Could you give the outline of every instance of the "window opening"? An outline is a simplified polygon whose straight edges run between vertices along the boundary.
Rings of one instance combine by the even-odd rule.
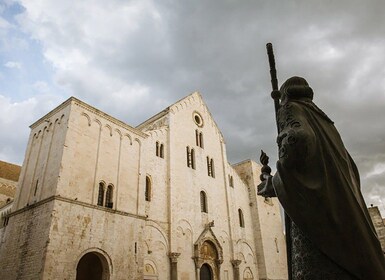
[[[233,178],[233,176],[229,175],[228,174],[229,178],[229,185],[230,187],[234,187]]]
[[[201,208],[201,212],[208,213],[207,198],[206,193],[203,191],[201,191],[200,194],[200,200]]]
[[[161,158],[164,158],[164,145],[162,144],[160,144],[160,148],[159,155]]]
[[[149,177],[147,175],[146,177],[145,193],[145,200],[147,201],[151,201],[151,181]]]
[[[211,172],[211,177],[215,178],[215,172],[214,165],[214,161],[212,158],[210,162]]]
[[[187,163],[187,167],[190,167],[190,148],[188,147],[186,147],[186,153]]]
[[[98,197],[98,201],[97,205],[102,206],[103,206],[104,198],[104,191],[105,191],[104,189],[105,187],[103,182],[100,182],[99,184]]]
[[[39,180],[36,180],[36,183],[34,191],[34,196],[36,196],[37,188],[38,188],[38,184]]]
[[[244,228],[245,227],[244,222],[244,218],[243,213],[241,209],[238,209],[239,219],[239,223],[240,227]]]
[[[108,208],[112,208],[113,206],[112,197],[113,199],[113,187],[112,185],[108,185],[106,193],[106,199],[105,206]]]
[[[193,149],[192,148],[190,153],[191,163],[191,168],[194,169],[195,169],[195,150]]]

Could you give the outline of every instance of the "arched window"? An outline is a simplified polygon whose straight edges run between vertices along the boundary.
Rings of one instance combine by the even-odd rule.
[[[207,197],[205,192],[203,191],[201,191],[200,194],[200,200],[201,208],[201,212],[208,213]]]
[[[215,178],[214,162],[214,161],[211,157],[211,160],[208,156],[207,159],[207,164],[208,176]]]
[[[230,187],[234,187],[233,178],[233,176],[229,175],[228,174],[229,178],[229,185]]]
[[[164,145],[162,144],[160,144],[159,156],[162,158],[164,158]]]
[[[196,144],[198,146],[202,148],[203,148],[203,133],[198,131],[199,130],[195,130]]]
[[[191,166],[194,170],[195,168],[195,150],[193,149],[191,149],[190,158],[191,156]]]
[[[145,201],[151,201],[151,181],[149,177],[150,176],[146,176],[145,194]]]
[[[215,178],[215,172],[214,165],[214,161],[212,158],[210,162],[211,172],[211,177]]]
[[[109,208],[113,208],[113,201],[112,203],[113,197],[113,187],[110,183],[107,188],[106,195],[105,207]]]
[[[159,156],[159,143],[157,140],[156,145],[156,156]]]
[[[208,176],[211,176],[211,165],[209,157],[207,157],[207,166]]]
[[[105,186],[104,182],[100,182],[99,185],[98,196],[98,200],[97,205],[102,206],[103,206],[104,198]]]
[[[191,164],[190,157],[190,148],[188,147],[186,147],[186,153],[187,163],[187,167],[190,167],[190,162]]]
[[[243,213],[241,209],[238,209],[239,219],[239,223],[240,227],[244,228],[245,227],[244,222],[244,218]]]

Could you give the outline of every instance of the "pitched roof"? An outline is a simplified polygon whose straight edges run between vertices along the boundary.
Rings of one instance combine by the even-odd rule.
[[[0,178],[3,178],[12,181],[18,181],[21,169],[21,166],[13,164],[6,162],[0,160]]]

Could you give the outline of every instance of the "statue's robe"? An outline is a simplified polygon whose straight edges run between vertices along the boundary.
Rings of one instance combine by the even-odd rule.
[[[288,217],[293,228],[289,232],[292,241],[301,240],[302,233],[310,242],[310,247],[317,250],[333,264],[347,273],[345,277],[329,279],[345,279],[377,280],[385,279],[385,262],[383,253],[373,225],[360,190],[360,180],[356,165],[345,148],[340,136],[331,120],[309,99],[290,100],[280,108],[277,117],[280,133],[277,140],[279,148],[279,159],[277,163],[277,171],[272,180],[276,194]],[[297,279],[328,279],[327,276],[318,275]],[[296,245],[292,242],[289,246]]]

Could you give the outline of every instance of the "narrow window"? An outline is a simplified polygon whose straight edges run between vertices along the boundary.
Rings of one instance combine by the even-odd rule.
[[[162,144],[160,144],[159,156],[162,158],[164,158],[164,145]]]
[[[36,180],[36,183],[34,192],[34,196],[36,196],[37,189],[38,187],[38,182],[40,181]]]
[[[103,182],[100,182],[99,184],[98,197],[98,201],[97,205],[102,206],[103,206],[104,198],[104,192],[105,187]]]
[[[207,157],[207,164],[208,176],[211,176],[211,163],[209,157]]]
[[[211,175],[211,177],[215,178],[215,172],[214,165],[214,161],[212,158],[210,161]]]
[[[108,208],[112,208],[113,206],[113,201],[112,203],[113,195],[113,187],[112,185],[108,185],[106,193],[106,197],[105,206]]]
[[[193,149],[191,149],[190,158],[191,156],[191,166],[194,170],[195,168],[195,150]]]
[[[208,213],[207,200],[207,199],[206,195],[204,191],[201,191],[200,194],[200,200],[201,208],[201,212]]]
[[[244,218],[243,213],[241,209],[238,209],[239,219],[239,223],[240,227],[244,228],[245,227],[244,222]]]
[[[200,141],[199,137],[199,133],[198,130],[195,130],[196,141],[196,145],[199,146],[200,146],[200,144],[199,139]]]
[[[233,180],[233,176],[229,175],[228,174],[229,178],[229,183],[230,187],[234,187]]]
[[[203,134],[201,131],[199,134],[199,146],[202,148],[204,148],[203,143]]]
[[[187,163],[187,167],[190,167],[190,148],[188,147],[186,147],[186,153]]]
[[[4,219],[4,225],[3,223],[4,227],[8,225],[9,219],[9,218],[7,215]]]
[[[145,193],[145,200],[147,201],[151,201],[151,181],[149,177],[147,175],[146,177]]]
[[[159,156],[159,142],[156,142],[156,156]]]
[[[8,224],[9,220],[9,216],[7,216],[11,213],[7,211],[8,212],[3,213],[2,216],[3,223],[3,227],[6,227]]]

